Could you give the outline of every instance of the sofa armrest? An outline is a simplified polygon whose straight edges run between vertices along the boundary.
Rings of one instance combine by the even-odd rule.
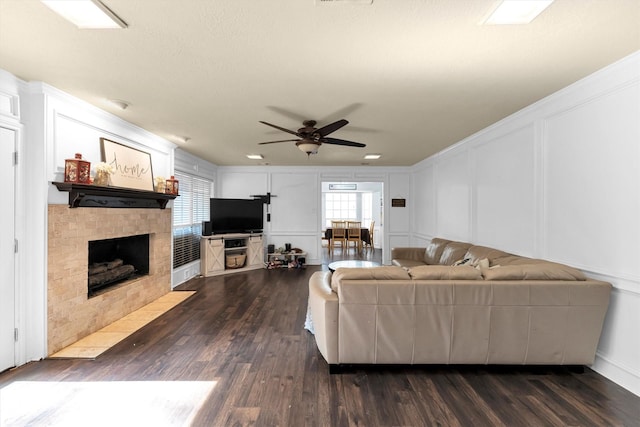
[[[329,271],[318,271],[313,273],[309,281],[309,308],[315,334],[315,338],[318,349],[328,364],[338,364],[338,295],[331,290],[331,281],[332,273]]]
[[[426,248],[422,247],[395,247],[391,249],[391,260],[398,259],[424,262],[425,256],[425,252]]]

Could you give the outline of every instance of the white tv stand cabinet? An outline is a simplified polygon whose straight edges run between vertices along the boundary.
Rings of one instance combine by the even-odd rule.
[[[223,234],[207,236],[201,236],[201,272],[202,276],[206,277],[237,272],[263,268],[264,266],[264,251],[262,233],[235,233],[233,234]],[[244,267],[238,268],[226,268],[226,255],[246,254],[246,259]]]

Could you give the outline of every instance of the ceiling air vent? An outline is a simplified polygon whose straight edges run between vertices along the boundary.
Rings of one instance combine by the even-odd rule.
[[[315,0],[315,4],[317,5],[326,4],[354,4],[371,5],[373,2],[373,0]]]

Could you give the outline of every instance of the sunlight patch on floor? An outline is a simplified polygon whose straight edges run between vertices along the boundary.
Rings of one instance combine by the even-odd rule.
[[[193,295],[196,291],[175,291],[167,294],[111,324],[65,348],[56,353],[52,354],[49,358],[95,358],[119,342]]]
[[[170,426],[187,426],[191,425],[200,408],[216,386],[216,381],[127,381],[71,382],[17,381],[0,389],[0,426],[48,425],[63,426]]]

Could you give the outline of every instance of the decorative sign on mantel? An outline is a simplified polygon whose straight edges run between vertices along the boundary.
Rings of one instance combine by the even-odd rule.
[[[100,138],[103,161],[112,166],[115,171],[111,177],[111,182],[113,186],[143,190],[154,191],[154,182],[152,169],[151,156],[150,154],[104,138]]]

